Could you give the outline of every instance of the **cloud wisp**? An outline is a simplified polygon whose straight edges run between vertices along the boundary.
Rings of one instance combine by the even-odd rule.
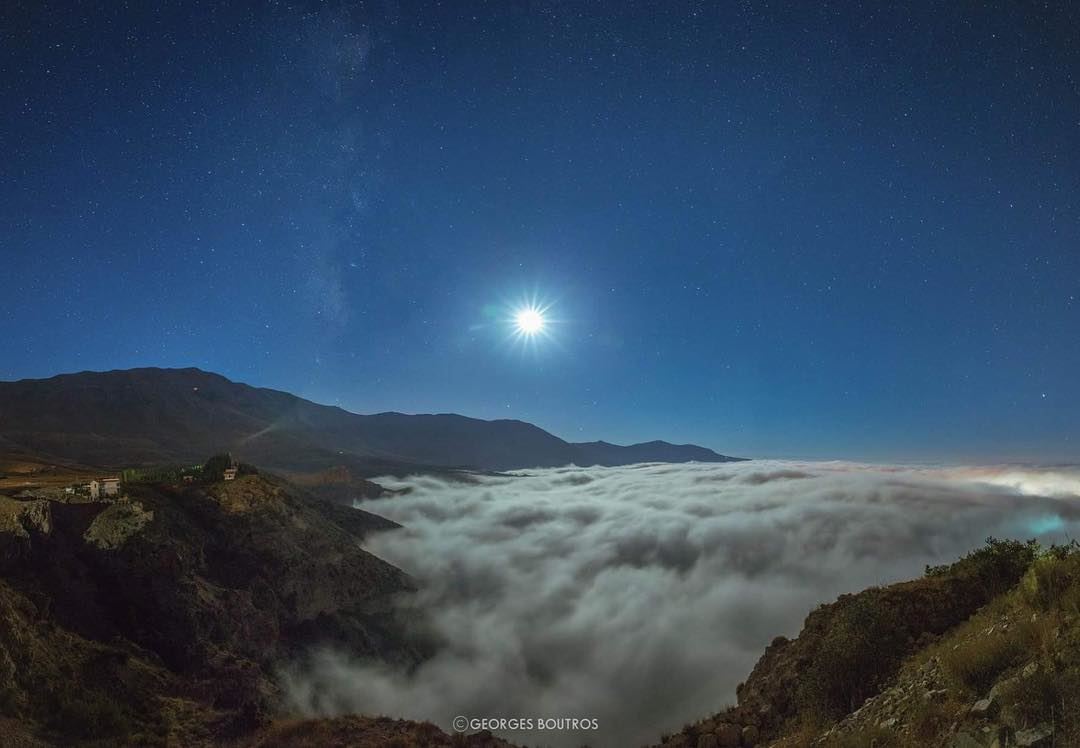
[[[431,476],[382,481],[393,488],[411,487],[409,494],[363,505],[406,526],[371,539],[369,549],[414,575],[422,586],[420,601],[442,646],[436,655],[408,675],[354,661],[342,652],[321,652],[283,676],[295,709],[307,714],[376,713],[430,720],[449,730],[454,717],[596,718],[597,731],[505,731],[501,735],[517,742],[558,746],[640,744],[733,702],[735,689],[773,636],[796,634],[810,609],[843,593],[919,575],[926,564],[947,562],[980,545],[988,535],[1063,542],[1080,528],[1080,499],[1061,488],[1078,485],[1076,472],[941,470],[825,463],[754,462],[733,464],[641,465],[622,468],[541,469],[520,477],[481,477],[474,483],[447,482]],[[1032,489],[1050,486],[1054,495],[1033,495]]]

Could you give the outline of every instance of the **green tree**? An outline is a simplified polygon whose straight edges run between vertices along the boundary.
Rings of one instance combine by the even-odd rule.
[[[225,470],[232,467],[237,467],[237,462],[231,453],[228,452],[211,457],[202,468],[202,476],[204,480],[212,482],[221,481]]]

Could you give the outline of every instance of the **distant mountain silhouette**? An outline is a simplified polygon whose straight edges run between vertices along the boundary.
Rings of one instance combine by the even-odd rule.
[[[208,454],[229,449],[248,462],[288,471],[320,470],[345,464],[359,477],[429,468],[459,468],[501,470],[568,465],[618,465],[642,462],[730,461],[735,459],[696,445],[677,445],[656,441],[622,447],[604,442],[569,443],[529,423],[515,420],[486,421],[457,415],[354,414],[337,407],[321,405],[281,391],[249,386],[197,369],[144,369],[66,374],[47,379],[0,382],[0,450],[31,453],[86,464],[106,466],[149,463],[202,461]]]

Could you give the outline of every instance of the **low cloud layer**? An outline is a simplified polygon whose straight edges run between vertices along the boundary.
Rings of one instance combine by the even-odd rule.
[[[615,746],[641,744],[733,702],[736,684],[746,676],[766,644],[778,634],[795,636],[810,609],[843,593],[919,575],[926,564],[951,561],[993,536],[1060,542],[1077,535],[1080,520],[1080,473],[1072,470],[986,469],[942,470],[844,464],[755,462],[730,464],[644,465],[621,468],[570,468],[533,471],[522,477],[484,477],[473,483],[452,483],[429,477],[381,481],[395,488],[412,487],[409,494],[363,505],[406,526],[371,539],[369,549],[414,575],[423,586],[422,603],[444,645],[438,654],[410,675],[365,665],[339,652],[322,652],[286,675],[285,684],[297,710],[308,714],[375,713],[429,720],[449,730],[455,717],[597,718],[599,731],[501,732],[508,739],[528,744]]]

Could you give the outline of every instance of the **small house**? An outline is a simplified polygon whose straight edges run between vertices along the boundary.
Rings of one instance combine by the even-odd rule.
[[[119,495],[119,490],[120,478],[116,477],[109,477],[101,480],[101,492],[105,497]]]
[[[236,467],[228,467],[223,472],[223,480],[230,481],[235,479],[238,471]]]

